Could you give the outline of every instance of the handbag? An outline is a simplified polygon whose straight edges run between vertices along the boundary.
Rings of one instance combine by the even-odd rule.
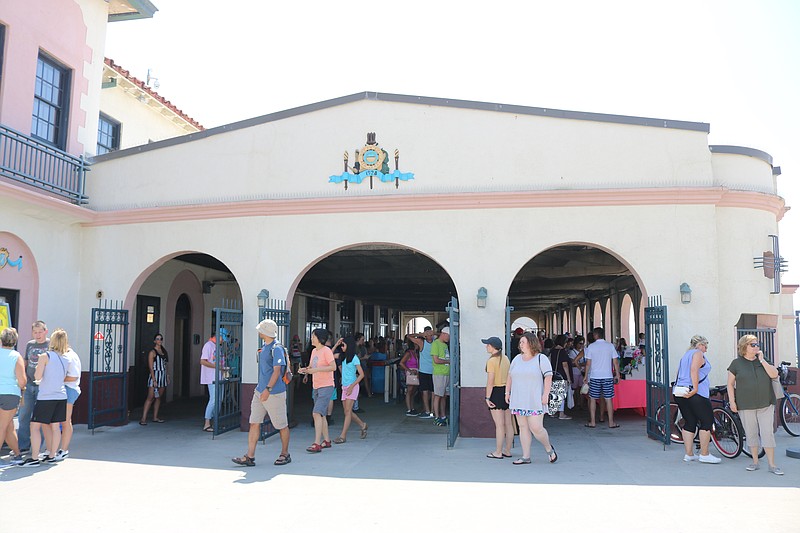
[[[413,373],[409,370],[406,370],[406,384],[409,385],[415,386],[419,386],[420,382],[419,381],[419,376],[417,373]]]
[[[552,375],[552,381],[546,409],[550,416],[557,416],[561,406],[565,400],[567,395],[568,383],[559,373],[555,372]],[[544,374],[541,370],[541,365],[540,370],[544,378]],[[541,354],[538,355],[541,359]]]
[[[686,397],[692,389],[692,387],[686,386],[679,386],[675,385],[673,388],[673,396],[678,397]]]
[[[573,409],[575,405],[574,398],[574,392],[572,388],[568,387],[567,391],[567,395],[566,399],[567,403],[567,408],[569,409]]]
[[[589,385],[588,381],[586,382],[584,382],[580,389],[580,393],[583,395],[585,395],[589,393]]]
[[[780,373],[778,378],[771,379],[771,383],[776,400],[779,400],[784,397],[784,392],[783,387],[780,381]]]

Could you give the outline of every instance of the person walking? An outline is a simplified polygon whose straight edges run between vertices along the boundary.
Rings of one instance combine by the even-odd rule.
[[[522,456],[513,462],[514,465],[530,464],[532,436],[543,446],[548,455],[549,463],[555,463],[559,457],[549,440],[549,435],[543,425],[543,420],[552,382],[552,369],[548,357],[541,353],[542,348],[538,338],[531,333],[524,333],[520,340],[520,353],[511,363],[505,389],[505,400],[509,404],[512,414],[516,416],[519,429],[522,452]]]
[[[204,414],[204,422],[203,431],[210,432],[214,431],[212,420],[214,414],[216,399],[216,386],[215,382],[216,378],[216,334],[212,334],[202,349],[200,362],[201,366],[200,371],[200,375],[201,385],[206,385],[209,397]]]
[[[364,378],[364,371],[356,354],[357,348],[354,337],[345,337],[340,345],[341,350],[342,402],[345,417],[340,435],[333,442],[337,444],[342,444],[346,442],[347,434],[350,425],[354,421],[360,428],[360,439],[366,439],[368,426],[357,414],[353,413],[353,405],[359,394],[359,384]]]
[[[675,400],[685,421],[684,426],[681,430],[685,449],[684,461],[689,462],[697,460],[703,463],[712,464],[717,464],[721,462],[720,458],[709,453],[709,444],[711,437],[711,431],[714,421],[713,410],[710,400],[710,389],[708,381],[708,377],[711,371],[711,365],[705,355],[708,348],[708,340],[700,335],[694,335],[690,341],[690,346],[680,360],[675,386],[688,388],[688,392],[681,396],[674,394]],[[694,453],[694,440],[696,431],[699,426],[700,452],[699,459]]]
[[[752,335],[745,335],[738,340],[738,357],[734,359],[728,368],[727,390],[731,411],[739,413],[745,432],[746,443],[751,452],[752,463],[746,467],[747,471],[759,470],[759,449],[763,446],[769,466],[769,472],[778,475],[783,475],[783,471],[775,464],[775,450],[776,444],[773,432],[774,411],[776,400],[770,380],[777,378],[779,374],[778,370],[765,359],[757,338]]]
[[[148,384],[148,394],[144,405],[142,417],[138,424],[143,426],[147,425],[147,417],[151,404],[153,407],[153,422],[158,423],[166,422],[158,416],[161,403],[161,399],[164,395],[169,382],[168,371],[167,373],[168,353],[166,349],[163,345],[163,336],[160,332],[154,336],[154,346],[148,354],[148,367],[149,371]]]
[[[313,404],[312,413],[315,430],[315,441],[305,450],[311,453],[319,453],[323,449],[332,447],[326,416],[328,412],[328,405],[333,395],[334,389],[334,372],[336,368],[335,358],[330,347],[326,346],[329,337],[329,333],[326,329],[318,328],[312,331],[311,340],[313,347],[308,367],[300,367],[299,372],[305,375],[311,375],[313,390],[312,394]]]
[[[510,457],[514,438],[514,430],[511,412],[505,398],[505,387],[507,383],[510,365],[509,358],[502,353],[502,341],[497,337],[490,337],[482,340],[489,355],[485,369],[487,376],[485,396],[485,401],[495,425],[496,433],[496,447],[494,451],[487,454],[487,458],[498,459]]]
[[[18,334],[15,328],[5,328],[0,335],[0,445],[5,441],[12,452],[11,463],[16,465],[24,463],[13,422],[13,418],[19,405],[27,383],[27,377],[25,371],[25,363],[21,354],[14,349],[18,340]]]
[[[402,358],[399,363],[400,369],[406,373],[406,394],[405,401],[407,409],[405,415],[411,417],[415,417],[420,414],[414,409],[414,398],[419,385],[419,357],[415,343],[408,341],[407,348]]]
[[[261,436],[261,426],[267,416],[275,429],[279,431],[281,443],[281,453],[273,463],[277,466],[288,465],[292,460],[288,450],[290,435],[287,413],[287,389],[284,377],[289,364],[284,346],[277,342],[278,327],[276,321],[265,319],[257,325],[256,330],[264,343],[258,355],[258,380],[251,402],[248,437],[248,451],[242,456],[231,459],[235,464],[248,467],[255,466],[255,456],[257,444]]]

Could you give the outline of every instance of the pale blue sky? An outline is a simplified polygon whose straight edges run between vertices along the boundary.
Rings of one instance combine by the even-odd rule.
[[[800,283],[800,151],[800,115],[800,2],[792,0],[724,1],[497,1],[477,3],[409,0],[399,1],[271,2],[244,0],[153,0],[160,11],[151,20],[111,23],[105,54],[143,80],[150,67],[162,85],[157,91],[204,125],[210,127],[352,93],[370,91],[453,98],[582,111],[705,122],[712,125],[708,143],[747,146],[768,152],[784,173],[778,178],[779,192],[794,209],[781,222],[781,247],[791,267],[783,282]]]

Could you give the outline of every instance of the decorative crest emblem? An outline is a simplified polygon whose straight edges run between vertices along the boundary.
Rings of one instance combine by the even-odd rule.
[[[399,150],[394,150],[394,157],[395,167],[394,171],[390,171],[388,153],[377,144],[375,132],[369,132],[366,143],[361,149],[356,149],[353,167],[349,163],[349,153],[344,151],[344,170],[342,174],[329,177],[329,183],[343,183],[346,191],[349,183],[359,184],[368,176],[371,190],[373,187],[373,181],[376,177],[382,182],[389,182],[394,181],[396,188],[399,188],[399,182],[414,179],[414,173],[403,173],[399,171]]]

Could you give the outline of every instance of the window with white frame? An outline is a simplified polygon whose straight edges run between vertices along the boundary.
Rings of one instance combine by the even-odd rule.
[[[62,149],[66,147],[68,115],[68,101],[70,77],[69,70],[40,52],[37,62],[31,131],[32,136]]]

